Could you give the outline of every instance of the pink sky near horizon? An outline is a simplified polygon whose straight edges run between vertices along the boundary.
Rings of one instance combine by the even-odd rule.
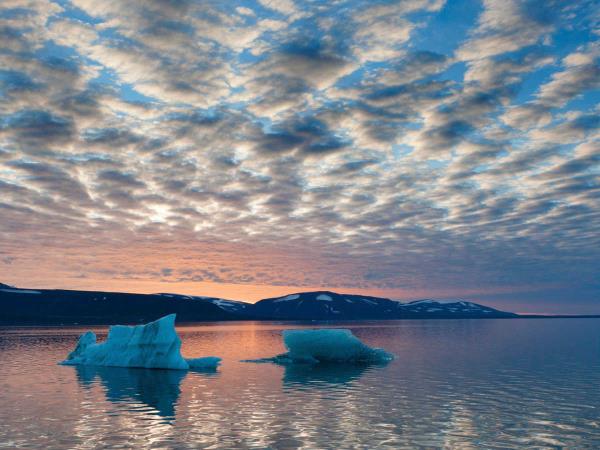
[[[13,256],[9,261],[0,261],[0,282],[23,288],[117,291],[148,294],[161,292],[209,296],[254,302],[261,299],[308,291],[325,290],[385,297],[405,301],[427,298],[468,300],[507,311],[544,314],[573,313],[597,314],[593,303],[578,305],[561,300],[554,303],[545,301],[557,293],[570,301],[578,299],[567,286],[552,282],[521,284],[502,279],[492,280],[477,275],[477,266],[463,270],[446,270],[434,261],[415,254],[412,265],[408,254],[401,270],[395,270],[392,264],[380,264],[377,271],[373,271],[373,261],[340,249],[332,254],[319,247],[281,241],[276,244],[195,240],[183,233],[166,241],[154,236],[147,240],[131,240],[108,244],[112,239],[94,241],[82,234],[69,240],[45,238],[43,243],[31,243],[29,248],[22,247],[17,239],[2,249]],[[381,279],[366,276],[385,274]],[[470,270],[467,282],[461,282]]]
[[[120,279],[114,280],[82,278],[67,278],[59,282],[48,280],[33,282],[8,276],[3,278],[0,282],[21,288],[104,291],[148,294],[159,293],[170,293],[187,295],[206,296],[245,301],[253,303],[261,299],[282,296],[297,292],[316,291],[332,291],[340,293],[365,295],[389,298],[402,301],[408,301],[426,298],[442,299],[456,299],[479,302],[494,307],[520,313],[554,314],[558,312],[536,309],[539,305],[532,305],[525,301],[509,305],[505,302],[486,299],[487,295],[512,292],[510,288],[482,289],[425,289],[421,290],[370,288],[354,288],[319,286],[295,286],[243,284],[205,282],[173,282],[146,280],[132,280]]]

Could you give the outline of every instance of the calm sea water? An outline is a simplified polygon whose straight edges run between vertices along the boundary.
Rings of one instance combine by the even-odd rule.
[[[185,357],[216,355],[224,359],[217,373],[88,367],[79,368],[56,365],[72,348],[83,328],[0,328],[0,448],[86,449],[99,448],[271,448],[275,449],[412,448],[600,448],[600,320],[588,319],[532,320],[467,320],[360,322],[333,325],[347,327],[366,343],[392,351],[398,358],[384,366],[292,367],[238,362],[242,359],[267,357],[282,352],[281,329],[316,327],[312,324],[226,323],[178,327]],[[104,338],[106,328],[94,329]]]

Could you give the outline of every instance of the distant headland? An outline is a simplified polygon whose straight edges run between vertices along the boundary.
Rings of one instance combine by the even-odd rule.
[[[176,313],[179,323],[193,322],[247,320],[336,321],[360,320],[518,318],[567,317],[600,317],[596,316],[557,316],[521,315],[462,300],[446,301],[427,299],[408,302],[402,302],[386,298],[321,291],[294,293],[286,296],[264,299],[254,303],[211,297],[183,295],[169,293],[143,294],[111,292],[44,289],[23,289],[0,283],[0,325],[65,325],[92,324],[105,325],[119,323],[142,323],[154,320],[167,314]]]

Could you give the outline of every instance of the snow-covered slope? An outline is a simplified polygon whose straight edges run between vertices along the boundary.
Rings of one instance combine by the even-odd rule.
[[[219,298],[202,296],[190,296],[177,294],[165,293],[155,294],[169,298],[174,298],[186,300],[190,300],[208,303],[210,303],[228,312],[237,313],[243,313],[244,311],[250,304],[244,302]]]
[[[450,315],[454,314],[467,315],[493,315],[499,312],[498,310],[478,304],[470,302],[457,300],[445,301],[441,301],[426,299],[401,304],[401,310],[406,313],[421,314],[445,314]]]
[[[173,295],[169,296],[112,292],[36,289],[22,289],[10,287],[0,287],[0,324],[9,325],[52,325],[85,324],[146,323],[172,313],[177,313],[177,319],[182,322],[234,320],[239,318],[239,314],[230,311],[244,308],[235,302],[199,301],[191,297]]]
[[[386,314],[393,313],[397,308],[397,303],[387,299],[366,296],[346,295],[325,291],[317,291],[292,294],[287,296],[261,300],[252,306],[251,311],[259,317],[266,317],[304,320],[343,319],[359,319],[384,318]]]
[[[19,294],[41,294],[41,291],[25,289],[4,288],[0,288],[0,292],[12,293]]]
[[[374,319],[425,318],[504,317],[514,316],[514,314],[504,312],[488,307],[465,301],[446,301],[422,300],[406,303],[384,298],[356,295],[349,295],[323,291],[292,294],[282,297],[261,300],[247,309],[245,313],[252,313],[258,317],[281,319],[302,320],[341,320]]]

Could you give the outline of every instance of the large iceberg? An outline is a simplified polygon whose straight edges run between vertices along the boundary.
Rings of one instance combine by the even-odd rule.
[[[335,363],[339,362],[352,363],[384,363],[393,359],[394,355],[379,348],[371,348],[362,342],[347,329],[312,329],[308,330],[283,330],[283,339],[288,352],[274,357],[261,360],[255,360],[255,362],[274,362],[282,364],[295,363]]]
[[[211,357],[188,359],[183,358],[180,352],[181,341],[175,330],[175,314],[171,314],[148,324],[133,326],[116,325],[109,328],[107,339],[103,342],[97,343],[95,334],[91,331],[84,333],[80,338],[76,347],[61,364],[68,365],[86,365],[120,367],[129,367],[186,370],[192,368],[204,369],[215,368],[220,364],[220,357]]]

